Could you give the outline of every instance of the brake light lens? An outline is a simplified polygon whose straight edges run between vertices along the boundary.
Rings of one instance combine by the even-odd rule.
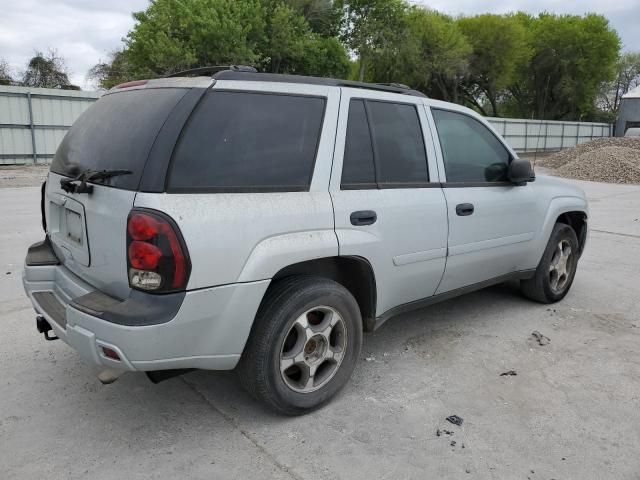
[[[139,241],[134,241],[129,245],[128,252],[131,265],[134,268],[144,270],[153,270],[157,268],[162,255],[162,251],[154,245],[150,243]]]
[[[163,213],[149,210],[135,209],[129,214],[127,226],[127,254],[129,283],[132,288],[153,292],[162,293],[184,290],[187,284],[191,266],[184,241],[177,226],[173,220]]]

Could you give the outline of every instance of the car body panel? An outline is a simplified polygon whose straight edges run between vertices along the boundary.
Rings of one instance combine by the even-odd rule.
[[[45,211],[51,240],[60,265],[26,265],[22,283],[37,312],[52,325],[54,332],[93,364],[129,370],[158,370],[176,368],[232,369],[240,358],[259,307],[273,278],[284,268],[310,260],[340,256],[357,257],[372,266],[376,317],[386,320],[390,315],[468,291],[472,287],[536,269],[557,218],[565,212],[589,212],[583,191],[564,182],[543,175],[524,185],[449,186],[431,108],[443,108],[474,116],[496,135],[515,159],[517,155],[482,117],[465,107],[411,95],[356,88],[298,83],[200,79],[156,79],[133,89],[180,87],[321,96],[327,99],[323,123],[309,192],[192,193],[160,193],[128,191],[95,184],[92,195],[67,194],[60,188],[61,175],[50,173],[46,191]],[[127,277],[126,221],[132,207],[155,209],[171,217],[181,231],[193,266],[184,297],[174,316],[166,322],[142,326],[118,325],[76,307],[73,300],[93,292],[103,292],[120,300],[132,296]],[[349,103],[353,97],[416,104],[426,148],[430,184],[421,188],[341,190],[340,186]],[[38,292],[50,292],[65,311],[66,325],[57,324],[55,318],[38,299]],[[373,225],[352,226],[349,214],[361,210],[374,210],[378,217]],[[472,216],[457,217],[455,208],[458,203],[474,203],[475,210]],[[120,363],[104,356],[102,346],[110,347],[122,357]],[[66,210],[80,212],[80,223]],[[65,215],[71,215],[69,225],[61,223]]]

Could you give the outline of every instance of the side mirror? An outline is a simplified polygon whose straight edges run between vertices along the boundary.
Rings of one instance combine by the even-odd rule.
[[[513,159],[509,165],[507,176],[512,183],[521,185],[535,180],[535,175],[531,164],[528,160],[524,159]]]

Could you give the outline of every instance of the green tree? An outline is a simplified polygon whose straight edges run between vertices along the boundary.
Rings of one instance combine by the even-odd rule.
[[[403,83],[426,93],[431,97],[457,102],[460,82],[466,71],[471,47],[452,18],[435,11],[415,6],[406,11],[402,27],[393,42],[373,53],[370,69],[372,79],[381,82],[396,82]]]
[[[14,80],[11,73],[11,69],[8,63],[4,58],[0,58],[0,85],[12,85],[14,82]]]
[[[481,100],[485,100],[491,105],[491,115],[499,116],[498,102],[504,95],[507,87],[513,83],[517,73],[523,66],[528,64],[532,52],[527,42],[527,36],[524,26],[517,19],[510,15],[501,15],[485,14],[476,16],[460,18],[457,23],[472,47],[472,51],[469,60],[469,67],[468,74],[463,83],[463,89],[466,100],[476,107],[485,115],[487,114]]]
[[[133,13],[136,24],[126,37],[124,51],[134,77],[150,77],[166,75],[197,66],[240,63],[252,64],[259,60],[257,47],[264,37],[264,15],[262,3],[258,0],[155,0],[145,11]]]
[[[602,84],[613,79],[615,75],[615,65],[620,51],[620,38],[602,15],[590,14],[583,17],[572,15],[554,15],[545,13],[535,19],[523,13],[516,18],[527,28],[529,41],[532,49],[532,58],[527,67],[520,71],[517,79],[509,89],[522,116],[544,119],[556,119],[587,120],[594,113],[596,100]]]
[[[109,56],[109,61],[105,62],[100,62],[91,68],[87,75],[88,79],[96,83],[98,87],[108,89],[125,82],[129,80],[135,76],[132,68],[128,61],[126,53],[122,50],[112,52]]]
[[[312,32],[316,33],[324,37],[336,37],[339,33],[342,17],[342,2],[330,0],[286,0],[286,4],[290,6],[295,11],[304,17]]]
[[[64,60],[55,50],[50,50],[47,54],[37,51],[28,63],[26,71],[22,75],[21,85],[30,87],[53,88],[75,90],[79,90],[79,87],[72,85],[68,77]]]
[[[357,55],[359,60],[359,71],[358,80],[363,81],[365,74],[367,61],[377,50],[387,48],[396,43],[398,38],[402,31],[407,4],[404,0],[344,0],[344,10],[343,27],[341,38],[351,51]]]
[[[126,37],[123,49],[113,54],[108,62],[102,62],[92,68],[89,75],[105,89],[127,80],[162,76],[191,68],[213,65],[244,64],[255,65],[268,72],[347,76],[349,59],[343,46],[333,37],[318,32],[323,28],[336,29],[326,17],[329,13],[321,8],[326,2],[314,0],[154,0],[145,11],[134,13],[136,24]],[[314,30],[305,15],[315,22],[318,31]],[[320,54],[323,58],[313,58]],[[335,4],[328,2],[333,9]]]

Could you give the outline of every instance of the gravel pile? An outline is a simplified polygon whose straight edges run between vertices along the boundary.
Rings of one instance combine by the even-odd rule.
[[[564,177],[592,181],[626,184],[640,184],[640,139],[632,138],[600,138],[556,153],[539,161],[539,165],[546,168],[552,169],[554,174]]]

